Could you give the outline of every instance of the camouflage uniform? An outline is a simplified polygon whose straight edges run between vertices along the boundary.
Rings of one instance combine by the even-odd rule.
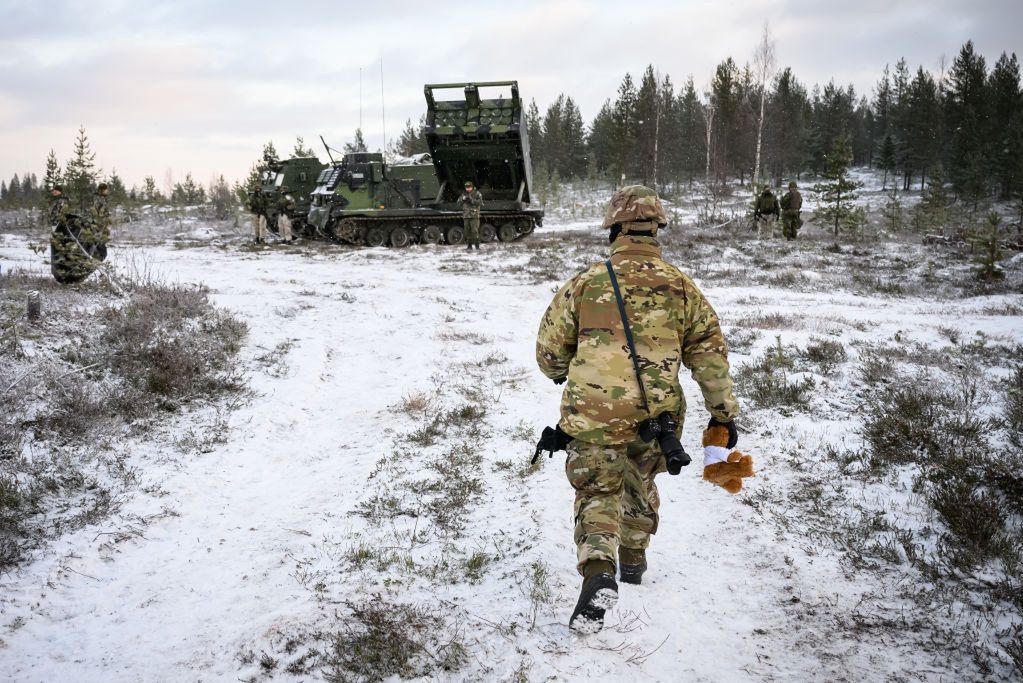
[[[766,228],[769,234],[773,235],[774,225],[779,216],[779,208],[777,199],[769,188],[765,188],[761,194],[757,197],[755,205],[755,216],[757,220],[758,235],[761,228]]]
[[[252,220],[256,243],[261,243],[266,241],[267,233],[267,219],[265,213],[265,201],[257,190],[252,194],[249,207],[253,214]]]
[[[278,204],[278,212],[277,223],[278,233],[282,241],[289,242],[293,240],[292,231],[292,220],[289,214],[294,211],[296,207],[294,199],[286,189],[282,187],[281,197]]]
[[[726,344],[715,312],[690,278],[663,260],[656,237],[633,234],[656,231],[657,223],[633,221],[617,222],[614,217],[664,216],[654,191],[638,199],[621,193],[637,192],[634,186],[615,193],[604,227],[620,225],[621,233],[613,242],[611,258],[632,329],[650,409],[645,413],[606,264],[598,263],[572,278],[558,291],[543,317],[537,337],[536,358],[541,371],[551,379],[567,378],[561,401],[561,429],[574,438],[567,449],[566,473],[575,490],[575,535],[579,571],[588,561],[603,560],[616,565],[618,547],[645,549],[658,526],[659,498],[653,477],[667,468],[658,444],[641,442],[636,429],[641,420],[667,411],[676,416],[680,430],[686,406],[678,375],[681,365],[689,368],[702,391],[706,407],[714,418],[727,423],[739,413],[732,389]]]
[[[467,248],[471,249],[474,245],[479,250],[480,241],[479,237],[480,213],[483,206],[483,197],[479,190],[467,188],[458,199],[458,203],[462,208]]]
[[[82,243],[90,254],[99,260],[104,261],[107,256],[107,246],[111,237],[111,215],[108,203],[109,192],[105,184],[101,184],[95,195],[91,212],[91,224],[88,229],[83,230],[81,239]]]
[[[802,199],[795,182],[791,182],[787,193],[782,197],[781,202],[783,226],[783,234],[788,240],[792,240],[796,239],[798,231],[802,224],[800,216],[800,212],[802,204]]]

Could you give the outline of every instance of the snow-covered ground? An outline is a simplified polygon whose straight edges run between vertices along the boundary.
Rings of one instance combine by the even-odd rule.
[[[760,494],[793,487],[812,456],[793,459],[790,452],[845,440],[851,431],[847,407],[828,399],[828,379],[816,396],[823,410],[799,413],[753,412],[744,421],[740,447],[753,455],[758,473],[743,496],[732,496],[701,481],[699,464],[660,480],[662,524],[649,553],[650,569],[639,587],[625,586],[605,632],[585,639],[569,632],[566,623],[578,591],[572,540],[572,497],[559,454],[536,470],[527,467],[539,429],[556,419],[560,389],[538,374],[533,357],[536,326],[557,285],[602,250],[581,219],[547,228],[523,243],[486,245],[478,256],[455,248],[351,249],[318,243],[259,249],[196,225],[175,241],[114,249],[115,264],[143,263],[167,280],[204,283],[251,327],[247,350],[255,398],[229,415],[230,439],[209,452],[186,458],[166,456],[167,444],[192,424],[140,444],[136,462],[164,494],[139,494],[106,523],[66,536],[0,582],[0,678],[15,681],[310,680],[332,672],[354,605],[413,605],[439,620],[428,648],[429,680],[790,681],[823,680],[969,680],[1011,677],[1011,666],[984,674],[962,659],[920,649],[894,627],[883,633],[862,623],[866,605],[905,606],[902,598],[876,595],[881,586],[872,574],[850,572],[839,554],[779,525]],[[735,263],[703,264],[708,277],[696,277],[732,334],[755,327],[757,334],[733,355],[733,366],[760,355],[781,334],[789,345],[828,335],[849,346],[906,337],[937,344],[950,328],[999,340],[1023,340],[1023,316],[990,312],[1022,303],[1018,294],[973,297],[946,304],[930,299],[842,289],[798,263],[798,246],[786,253],[787,286],[712,274]],[[695,453],[706,417],[694,383],[684,381],[689,407],[682,443]],[[7,236],[0,245],[0,265],[43,268],[21,237]],[[152,520],[144,530],[110,545],[104,537],[139,518]],[[677,240],[671,250],[699,259],[700,250]]]

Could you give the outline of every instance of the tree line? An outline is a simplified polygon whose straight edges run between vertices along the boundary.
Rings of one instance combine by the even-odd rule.
[[[587,126],[572,96],[561,94],[542,113],[533,101],[526,112],[534,171],[563,179],[602,178],[611,182],[636,181],[667,191],[697,179],[711,183],[750,182],[756,169],[758,183],[776,183],[808,173],[824,175],[833,154],[851,152],[850,163],[882,169],[905,189],[924,188],[930,179],[948,183],[956,198],[974,202],[984,198],[1010,199],[1023,197],[1023,96],[1020,85],[1020,67],[1016,55],[1003,53],[991,69],[968,40],[948,68],[933,73],[919,66],[913,72],[905,59],[884,68],[870,95],[832,82],[807,88],[790,68],[775,70],[769,58],[740,67],[731,56],[718,64],[706,88],[698,88],[692,75],[677,88],[669,75],[662,75],[650,64],[637,82],[627,73],[613,98],[608,98]],[[773,45],[766,30],[762,45],[773,60]]]

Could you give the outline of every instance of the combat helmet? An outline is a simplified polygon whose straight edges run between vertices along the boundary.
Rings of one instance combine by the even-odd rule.
[[[464,183],[464,187],[468,189],[470,188],[474,188],[475,186],[473,181],[471,180],[466,180]]]
[[[102,195],[109,194],[110,190],[108,183],[101,183],[97,186],[96,193]]]
[[[790,181],[788,184],[788,188],[791,189],[797,189],[797,185],[796,181]]]
[[[602,225],[602,229],[613,229],[617,227],[622,234],[629,234],[631,224],[641,223],[641,226],[631,225],[631,232],[649,232],[655,235],[658,227],[666,226],[668,222],[666,214],[656,192],[652,189],[642,185],[631,185],[619,189],[612,196],[606,211]]]
[[[63,186],[60,184],[55,184],[51,189],[51,194],[54,193],[58,193],[63,194],[64,190]]]

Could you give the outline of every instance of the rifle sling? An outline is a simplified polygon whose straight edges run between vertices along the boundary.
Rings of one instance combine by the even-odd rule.
[[[644,409],[649,415],[650,411],[645,388],[641,375],[638,359],[638,354],[636,350],[632,333],[621,294],[618,282],[610,259],[606,259],[605,263],[617,302],[619,312],[622,322],[641,396]]]

